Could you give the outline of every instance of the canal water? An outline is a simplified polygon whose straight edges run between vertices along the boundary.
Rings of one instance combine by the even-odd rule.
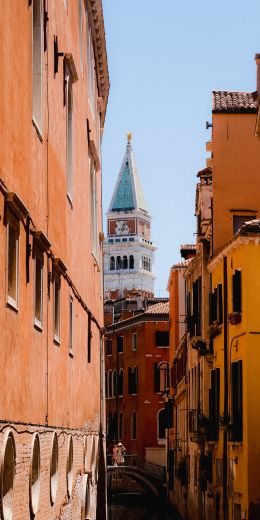
[[[159,504],[148,497],[124,493],[120,498],[118,497],[116,503],[108,503],[108,520],[178,520],[178,516],[172,512],[163,507],[161,503]]]

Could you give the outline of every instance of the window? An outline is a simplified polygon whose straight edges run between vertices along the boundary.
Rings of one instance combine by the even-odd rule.
[[[14,218],[10,217],[7,228],[7,256],[8,254],[7,262],[8,266],[7,287],[7,302],[11,305],[16,308],[18,307],[18,285],[19,263],[19,224]]]
[[[55,276],[53,288],[54,304],[54,340],[59,343],[60,341],[60,278]]]
[[[133,333],[132,336],[132,350],[135,351],[137,350],[137,333]]]
[[[124,337],[122,336],[117,336],[117,353],[123,353],[124,347]]]
[[[78,78],[73,58],[71,54],[66,54],[64,60],[64,98],[66,109],[66,149],[67,171],[67,194],[70,202],[72,203],[73,197],[73,83],[78,80]]]
[[[113,387],[113,394],[112,392],[113,397],[116,397],[117,395],[117,373],[115,369],[113,372],[113,381],[112,379]]]
[[[232,278],[233,299],[233,312],[236,312],[241,313],[242,309],[242,305],[241,284],[241,271],[239,270],[235,270],[235,272]]]
[[[68,440],[68,452],[67,459],[66,474],[67,486],[67,490],[68,498],[70,498],[72,494],[73,474],[73,441],[71,435]]]
[[[158,439],[160,440],[165,439],[165,430],[167,426],[167,416],[166,411],[167,410],[163,409],[158,412],[157,420],[158,422],[157,430],[158,432]]]
[[[132,367],[129,367],[128,370],[128,393],[133,395],[138,393],[138,367],[136,366]]]
[[[123,269],[128,269],[128,260],[127,256],[123,256]]]
[[[33,95],[33,103],[32,111],[33,121],[41,135],[42,132],[43,122],[43,105],[42,101],[43,87],[42,83],[43,75],[43,17],[42,0],[33,0],[32,27],[32,65]]]
[[[113,255],[110,259],[110,270],[115,270],[115,259]]]
[[[132,440],[136,440],[137,434],[137,419],[135,411],[132,415],[131,424],[131,438]]]
[[[192,294],[193,300],[193,330],[191,331],[191,335],[200,336],[201,334],[201,277],[199,277],[193,284],[193,290]]]
[[[94,118],[95,118],[95,112],[96,108],[95,106],[96,100],[96,96],[95,73],[95,65],[93,47],[91,30],[89,24],[87,16],[87,80],[88,98],[91,111]]]
[[[243,393],[242,370],[242,360],[231,363],[231,421],[230,440],[239,442],[243,440]]]
[[[158,347],[169,347],[169,331],[157,331],[159,330],[155,331],[155,345]]]
[[[16,455],[15,448],[15,443],[13,433],[8,429],[5,434],[3,441],[3,445],[1,460],[1,478],[2,482],[1,491],[1,497],[3,517],[4,520],[8,520],[13,518],[13,491],[15,472],[15,459]]]
[[[120,413],[119,416],[119,439],[122,440],[123,436],[123,413]]]
[[[155,363],[154,366],[154,372],[155,388],[155,392],[166,392],[169,388],[169,366],[167,362],[163,362],[159,364]]]
[[[111,369],[108,373],[108,397],[112,397],[112,371]]]
[[[235,234],[241,227],[245,222],[256,219],[256,215],[233,215],[233,234]]]
[[[92,252],[98,261],[98,210],[97,189],[97,185],[96,172],[94,166],[93,160],[90,160],[90,167],[91,201],[91,236]]]
[[[220,369],[218,368],[211,371],[211,387],[209,391],[209,440],[213,440],[217,441],[219,436],[219,416],[220,394]]]
[[[118,379],[118,396],[123,396],[124,377],[124,374],[123,369],[121,369],[119,370]]]
[[[38,509],[39,500],[40,494],[40,445],[39,434],[37,433],[33,435],[32,448],[31,458],[30,479],[29,489],[30,493],[30,506],[32,514],[35,515]]]
[[[216,321],[220,324],[224,323],[223,322],[223,309],[222,288],[222,284],[218,284],[216,289],[209,295],[209,301],[210,315],[209,320],[210,318],[210,324],[211,324]]]
[[[129,260],[129,269],[134,269],[134,256],[132,255],[130,255]]]
[[[83,33],[82,6],[82,1],[84,0],[78,0],[78,8],[79,26],[79,48],[80,62],[80,66],[81,72],[83,75]]]
[[[55,432],[53,436],[52,449],[51,457],[50,470],[50,484],[51,496],[51,500],[52,506],[55,502],[57,492],[58,482],[58,442],[57,435]]]
[[[34,287],[34,324],[36,328],[42,329],[43,313],[43,256],[40,252],[36,251],[35,256],[35,275],[34,282],[35,280]]]
[[[73,299],[70,295],[69,300],[69,351],[70,355],[73,355],[74,345],[74,318],[73,303]]]
[[[106,355],[111,356],[112,354],[112,340],[110,339],[105,341],[105,345]]]
[[[121,270],[121,257],[119,256],[117,256],[116,263],[116,270]]]
[[[105,397],[108,398],[108,372],[105,372]]]

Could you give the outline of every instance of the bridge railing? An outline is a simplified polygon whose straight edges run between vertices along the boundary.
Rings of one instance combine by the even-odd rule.
[[[126,467],[133,467],[140,470],[145,472],[151,476],[163,482],[165,481],[166,475],[166,471],[165,467],[161,466],[146,459],[144,459],[137,455],[133,454],[124,454],[124,463],[119,466]],[[107,454],[107,465],[111,466],[115,465],[114,464],[113,458],[111,454]]]

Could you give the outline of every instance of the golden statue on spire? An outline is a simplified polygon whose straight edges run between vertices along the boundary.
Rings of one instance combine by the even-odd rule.
[[[129,132],[127,134],[127,141],[130,142],[132,141],[132,134],[133,133]]]

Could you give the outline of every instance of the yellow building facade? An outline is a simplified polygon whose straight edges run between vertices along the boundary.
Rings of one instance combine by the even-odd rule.
[[[209,443],[212,451],[212,463],[213,489],[215,494],[219,495],[219,508],[229,520],[245,519],[256,520],[260,518],[260,494],[259,490],[260,468],[260,416],[258,412],[260,397],[260,351],[260,321],[259,317],[260,301],[260,279],[258,275],[260,262],[260,222],[256,220],[248,224],[244,224],[236,236],[213,258],[208,267],[212,280],[212,294],[222,294],[222,298],[213,298],[212,313],[222,308],[223,319],[221,325],[215,321],[211,326],[215,327],[214,352],[212,369],[218,376],[214,391],[214,402],[212,408],[218,420],[216,440]]]

